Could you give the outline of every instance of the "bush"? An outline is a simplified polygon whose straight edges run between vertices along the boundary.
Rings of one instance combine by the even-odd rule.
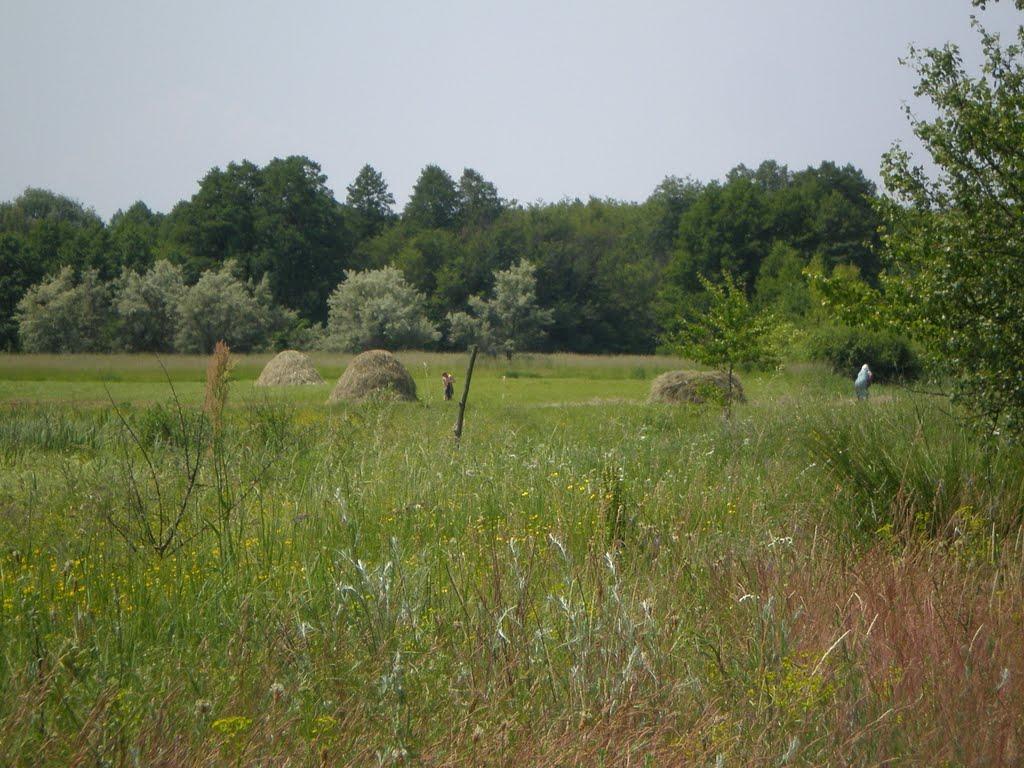
[[[147,271],[141,274],[125,269],[115,286],[114,306],[118,315],[120,343],[124,350],[130,352],[148,351],[167,352],[172,351],[178,321],[177,309],[186,290],[181,268],[165,260],[159,260]]]
[[[921,365],[917,354],[907,339],[894,333],[839,326],[822,328],[811,334],[808,340],[808,351],[812,359],[828,362],[836,373],[853,377],[865,362],[869,365],[878,381],[912,381],[921,375]]]
[[[503,352],[510,358],[515,351],[535,349],[546,335],[545,330],[553,321],[553,311],[539,307],[536,296],[536,267],[522,259],[518,264],[494,274],[495,281],[493,298],[486,300],[479,296],[469,297],[469,304],[472,314],[461,312],[448,313],[447,320],[451,329],[449,337],[455,347],[477,344],[484,353],[493,355]]]
[[[16,316],[22,348],[27,352],[61,353],[92,352],[106,351],[109,346],[111,315],[109,287],[101,281],[96,270],[85,270],[77,280],[71,267],[64,267],[56,274],[29,289],[18,304]]]
[[[392,267],[387,267],[377,270],[347,271],[345,279],[328,298],[328,319],[323,346],[332,351],[357,352],[376,347],[399,349],[417,348],[432,345],[440,338],[440,334],[426,316],[425,297],[408,284],[400,271]]]
[[[177,316],[178,322],[175,345],[178,352],[206,354],[212,351],[217,341],[224,340],[234,351],[245,352],[267,347],[275,335],[295,324],[295,313],[275,305],[272,300],[267,279],[255,284],[245,282],[234,275],[234,262],[228,261],[220,270],[204,272],[195,285],[186,289],[178,306]]]

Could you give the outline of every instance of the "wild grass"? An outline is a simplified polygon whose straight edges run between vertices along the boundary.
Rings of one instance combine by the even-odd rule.
[[[234,367],[218,440],[187,426],[203,418],[201,379],[180,398],[189,416],[180,418],[166,383],[154,397],[111,404],[7,406],[0,434],[0,765],[761,765],[804,764],[1019,765],[1024,721],[1024,542],[1021,538],[1022,455],[1010,444],[987,448],[931,399],[882,390],[869,404],[854,404],[846,382],[805,366],[744,382],[750,399],[727,423],[716,409],[646,405],[647,382],[631,370],[657,371],[667,361],[534,361],[538,377],[508,377],[497,360],[474,375],[466,431],[459,449],[450,440],[454,412],[432,381],[451,360],[426,356],[421,403],[325,407],[326,392],[257,396]],[[184,452],[199,447],[203,456],[174,548],[137,547],[111,523],[111,510],[170,508],[188,489]],[[133,363],[121,369],[125,388],[132,382]]]
[[[174,381],[202,381],[209,357],[200,355],[90,354],[22,354],[0,353],[0,379],[8,381],[90,381],[163,383],[168,375]],[[543,355],[526,353],[508,360],[503,356],[481,356],[477,363],[481,370],[537,377],[546,375],[562,378],[648,378],[681,365],[684,361],[668,357],[583,355],[567,353]],[[410,370],[426,367],[440,376],[441,370],[464,370],[466,354],[403,351],[396,354]],[[308,355],[325,379],[338,379],[352,356],[348,354],[313,352]],[[236,380],[255,379],[275,353],[254,353],[234,356]]]

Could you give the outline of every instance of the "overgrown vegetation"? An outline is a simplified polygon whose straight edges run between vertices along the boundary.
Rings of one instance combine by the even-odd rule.
[[[338,204],[317,165],[302,157],[211,170],[194,197],[163,217],[138,204],[106,224],[74,202],[34,189],[0,208],[0,343],[59,352],[119,348],[214,350],[207,358],[0,357],[0,765],[394,765],[479,766],[829,765],[1018,766],[1024,758],[1024,390],[1020,292],[1024,25],[1011,45],[980,30],[986,65],[977,77],[966,72],[955,47],[910,52],[935,118],[911,120],[939,172],[932,180],[898,147],[886,156],[882,199],[858,171],[827,164],[795,174],[770,161],[705,185],[669,177],[643,205],[596,201],[518,207],[470,168],[456,181],[438,166],[426,166],[401,216],[381,175],[366,165]],[[252,380],[267,358],[233,359],[225,340],[244,350],[321,337],[326,346],[341,349],[473,342],[510,354],[534,347],[647,351],[660,337],[670,349],[720,370],[707,373],[680,359],[519,355],[515,365],[486,356],[473,380],[470,438],[455,444],[437,378],[462,356],[376,352],[352,362],[336,393],[354,396],[327,408],[330,383],[257,391]],[[942,396],[891,385],[919,374],[918,352],[973,420]],[[870,401],[851,398],[848,377],[865,361],[880,375]],[[817,362],[784,362],[780,340],[792,324]],[[321,352],[312,359],[331,382],[345,359]],[[381,385],[419,399],[378,396]],[[745,367],[742,399],[731,372]]]
[[[9,409],[0,430],[0,685],[0,762],[11,765],[144,762],[258,764],[643,765],[821,763],[868,765],[900,759],[921,764],[1012,765],[1024,730],[1022,522],[1024,455],[1012,444],[982,447],[934,399],[885,386],[865,405],[853,403],[846,380],[807,366],[745,377],[748,400],[726,424],[715,407],[646,405],[642,400],[664,360],[520,358],[526,377],[507,379],[500,361],[483,361],[475,376],[471,436],[456,452],[449,441],[453,412],[435,380],[456,358],[406,356],[423,402],[323,406],[330,383],[271,395],[251,385],[260,365],[242,359],[227,380],[222,356],[204,386],[202,361],[166,361],[170,373],[188,364],[198,381],[149,386],[137,359],[107,386],[125,420],[102,402]],[[187,525],[163,552],[120,533],[109,516],[139,497],[157,511],[147,455],[169,509],[189,478],[185,452],[201,458]],[[6,381],[7,396],[21,398],[62,384]]]
[[[922,367],[918,355],[907,339],[891,331],[841,326],[823,326],[810,334],[807,343],[809,357],[813,359],[828,363],[835,373],[852,377],[863,363],[869,363],[872,371],[881,380],[893,382],[913,381],[921,375]]]

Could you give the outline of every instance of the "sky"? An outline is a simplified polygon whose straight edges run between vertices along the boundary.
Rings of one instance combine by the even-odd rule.
[[[828,160],[854,164],[877,181],[880,155],[896,140],[915,146],[902,106],[911,102],[915,76],[898,62],[911,42],[924,47],[958,41],[969,65],[979,60],[977,36],[969,26],[972,11],[1006,39],[1023,17],[1008,0],[979,13],[967,0],[607,0],[435,1],[265,0],[0,0],[0,201],[11,200],[31,185],[77,198],[105,218],[139,200],[161,212],[194,194],[208,169],[245,158],[262,165],[274,157],[303,154],[320,164],[338,200],[366,162],[383,174],[401,207],[425,164],[438,164],[457,178],[469,166],[497,185],[500,195],[526,203],[592,197],[642,201],[667,174],[713,180],[741,162],[751,167],[770,157],[796,170]]]

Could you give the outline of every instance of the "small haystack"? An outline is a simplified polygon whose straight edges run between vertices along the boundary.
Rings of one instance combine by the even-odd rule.
[[[317,371],[306,354],[293,350],[287,350],[281,352],[268,362],[255,383],[256,386],[282,386],[323,384],[324,380]]]
[[[352,359],[338,381],[327,402],[358,401],[368,399],[387,399],[416,401],[416,387],[414,381],[406,369],[392,353],[382,350],[370,350],[359,355]]]
[[[729,384],[729,375],[720,371],[704,372],[678,370],[667,372],[657,377],[652,383],[649,402],[702,404],[706,402],[724,404],[728,396]],[[737,377],[732,375],[732,392],[733,402],[746,402],[742,387]]]

